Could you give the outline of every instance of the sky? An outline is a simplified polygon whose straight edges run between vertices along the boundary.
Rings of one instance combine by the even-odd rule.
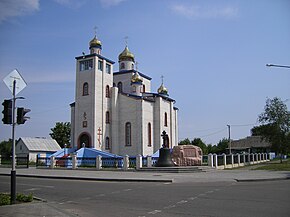
[[[74,102],[75,88],[75,57],[89,52],[89,42],[93,37],[97,26],[97,37],[102,41],[102,55],[116,62],[114,70],[118,69],[118,56],[125,47],[125,37],[128,36],[128,46],[138,62],[138,70],[152,78],[151,85],[152,92],[156,92],[161,83],[161,76],[164,76],[164,84],[168,88],[170,97],[176,100],[175,106],[179,108],[179,140],[186,139],[200,138],[207,144],[215,144],[223,138],[228,138],[228,129],[227,125],[231,125],[231,139],[235,140],[249,136],[251,128],[258,125],[257,118],[263,111],[267,98],[280,97],[289,108],[290,99],[290,69],[284,68],[266,67],[267,63],[290,65],[290,0],[284,0],[169,0],[11,0],[0,0],[0,100],[12,98],[11,93],[2,80],[14,69],[18,70],[28,85],[18,95],[26,98],[17,100],[17,106],[32,109],[28,114],[31,118],[25,124],[16,127],[16,137],[49,137],[50,129],[54,127],[56,122],[70,122],[70,103]],[[0,123],[0,142],[11,137],[11,126]]]

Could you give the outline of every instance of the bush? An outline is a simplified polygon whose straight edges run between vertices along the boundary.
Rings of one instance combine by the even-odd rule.
[[[19,192],[16,197],[16,200],[20,202],[31,202],[33,200],[33,196],[31,192],[28,196],[27,194],[27,196],[23,194],[19,194]]]
[[[0,206],[7,205],[11,204],[10,203],[10,195],[8,194],[0,193]]]
[[[32,202],[33,200],[33,194],[31,193],[28,195],[26,195],[19,193],[16,196],[16,201],[22,203],[28,202]],[[0,193],[0,206],[9,205],[10,205],[10,201],[11,199],[10,194],[4,193]]]

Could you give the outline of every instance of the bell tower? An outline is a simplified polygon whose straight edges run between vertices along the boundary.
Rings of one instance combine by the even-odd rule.
[[[111,134],[110,129],[110,116],[111,110],[110,93],[113,82],[113,61],[101,55],[102,45],[100,40],[95,36],[89,43],[90,54],[86,55],[84,52],[82,56],[76,57],[76,74],[75,103],[71,104],[72,116],[72,145],[76,148],[87,147],[105,151],[105,142],[110,142]]]

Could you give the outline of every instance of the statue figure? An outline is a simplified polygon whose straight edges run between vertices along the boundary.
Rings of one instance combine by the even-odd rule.
[[[163,140],[163,142],[162,147],[165,148],[169,148],[169,136],[168,135],[164,130],[161,135],[161,136]]]

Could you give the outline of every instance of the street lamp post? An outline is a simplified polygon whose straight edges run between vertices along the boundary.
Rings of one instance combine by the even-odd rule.
[[[231,136],[230,127],[232,126],[228,125],[227,124],[229,136],[229,154],[231,154]]]
[[[286,68],[290,68],[290,66],[286,65],[282,65],[272,64],[266,64],[267,67],[275,67]]]

